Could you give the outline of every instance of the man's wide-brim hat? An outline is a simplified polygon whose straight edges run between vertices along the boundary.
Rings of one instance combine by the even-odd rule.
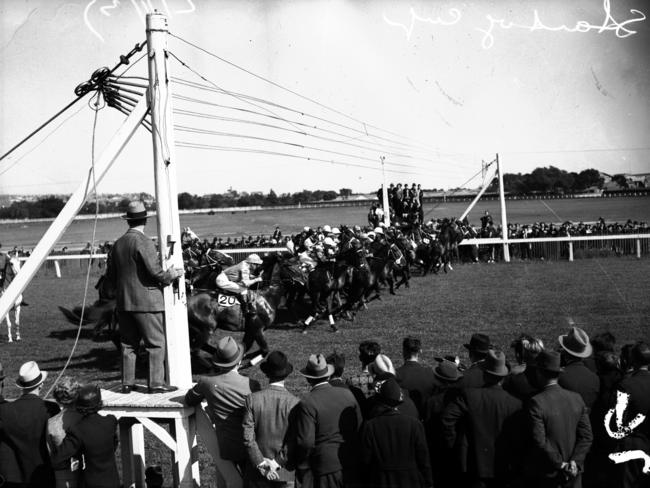
[[[433,371],[434,375],[438,378],[444,381],[449,382],[453,382],[457,381],[463,377],[463,374],[460,372],[456,363],[445,359],[443,359],[436,367]]]
[[[503,377],[508,375],[509,371],[506,362],[506,358],[504,353],[500,351],[495,351],[489,350],[483,364],[483,369],[485,372],[495,376]]]
[[[267,377],[277,379],[283,379],[293,372],[293,365],[288,360],[287,356],[282,351],[271,351],[267,357],[260,365],[260,369]]]
[[[130,220],[147,218],[147,211],[144,205],[141,201],[134,201],[129,203],[126,214],[122,215],[121,218],[126,220]]]
[[[568,334],[559,336],[558,340],[563,349],[572,355],[581,358],[588,358],[592,353],[592,348],[587,333],[583,330],[576,327],[572,327]]]
[[[314,379],[323,379],[332,375],[334,371],[334,366],[330,364],[327,364],[325,357],[321,354],[316,355],[312,354],[309,358],[306,366],[300,370],[300,373],[307,378]]]
[[[16,387],[23,389],[30,389],[35,388],[43,383],[47,377],[47,372],[39,370],[38,364],[34,361],[29,361],[21,366],[18,379],[16,381]]]
[[[561,366],[561,357],[559,352],[545,350],[541,351],[535,359],[534,367],[541,370],[558,373],[560,373],[564,370]]]
[[[244,349],[243,345],[239,344],[230,336],[226,336],[218,341],[215,352],[212,359],[213,364],[219,367],[230,367],[239,363],[244,353]]]
[[[477,352],[482,353],[486,353],[490,350],[491,346],[489,337],[485,334],[480,333],[476,333],[472,335],[469,343],[464,345],[468,350]]]

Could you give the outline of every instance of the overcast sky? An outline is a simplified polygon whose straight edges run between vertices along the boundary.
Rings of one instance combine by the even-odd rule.
[[[175,131],[179,190],[202,194],[227,190],[292,192],[306,189],[376,190],[382,179],[380,156],[386,156],[387,181],[418,182],[425,188],[455,187],[464,183],[498,152],[506,172],[527,172],[540,165],[554,165],[573,172],[592,167],[608,172],[650,172],[650,28],[650,1],[638,0],[574,0],[413,1],[115,0],[3,0],[0,4],[0,154],[4,152],[74,98],[74,88],[99,67],[112,66],[139,41],[145,40],[144,11],[153,7],[169,15],[170,32],[250,72],[243,71],[172,37],[168,49],[195,71],[190,71],[171,58],[168,65],[173,77],[238,93],[238,97],[173,82],[174,123],[184,129]],[[70,193],[90,164],[93,111],[82,102],[0,164],[0,193]],[[151,134],[142,128],[100,185],[100,192],[153,191]],[[98,113],[96,146],[99,153],[126,116],[107,107]],[[146,62],[136,64],[127,75],[146,76]],[[274,81],[275,86],[249,73]],[[466,186],[478,186],[476,178]]]

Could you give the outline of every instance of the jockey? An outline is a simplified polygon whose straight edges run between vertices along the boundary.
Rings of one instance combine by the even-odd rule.
[[[3,282],[5,269],[9,260],[9,257],[2,250],[2,245],[0,242],[0,286]]]
[[[330,237],[326,237],[319,246],[315,247],[315,253],[317,261],[321,264],[324,264],[333,262],[336,260],[337,248],[337,243]]]
[[[229,292],[235,295],[240,302],[243,311],[247,314],[253,313],[252,307],[248,291],[249,287],[258,282],[262,281],[262,277],[252,277],[251,275],[257,274],[262,261],[258,254],[250,254],[245,260],[238,264],[228,268],[219,273],[216,279],[216,284],[218,289]]]

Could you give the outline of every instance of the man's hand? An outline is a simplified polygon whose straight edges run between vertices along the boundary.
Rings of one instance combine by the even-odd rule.
[[[174,275],[174,279],[177,279],[183,276],[184,276],[184,269],[182,268],[170,268],[170,270]]]

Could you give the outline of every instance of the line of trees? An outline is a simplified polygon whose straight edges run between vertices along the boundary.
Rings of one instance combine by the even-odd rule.
[[[530,173],[504,173],[503,179],[504,183],[504,191],[512,194],[549,193],[569,193],[580,192],[592,187],[602,188],[605,180],[597,169],[587,169],[578,173],[566,171],[553,166],[537,168]],[[624,184],[623,188],[627,188],[626,178],[622,175],[615,175],[612,179],[617,182],[622,180]],[[487,191],[497,191],[498,183],[495,179]]]
[[[182,210],[233,207],[293,205],[332,200],[340,196],[345,198],[352,195],[352,189],[342,187],[339,191],[327,190],[303,190],[299,192],[277,194],[272,188],[268,193],[258,192],[240,192],[230,188],[227,192],[219,194],[196,195],[186,192],[178,194],[178,206]],[[597,169],[587,169],[578,173],[565,171],[553,166],[537,168],[530,173],[504,173],[505,192],[521,195],[536,193],[553,193],[558,194],[580,192],[592,187],[602,188],[605,180]],[[28,219],[56,217],[67,201],[67,197],[49,195],[30,201],[13,201],[10,206],[0,207],[0,219]],[[101,198],[98,203],[98,213],[124,213],[131,198],[139,198],[151,207],[154,197],[145,193],[127,195],[111,195]],[[618,173],[611,178],[622,189],[628,188],[626,176]],[[80,213],[85,214],[94,214],[96,203],[91,201],[84,205]],[[496,178],[487,191],[497,191],[498,184]]]

